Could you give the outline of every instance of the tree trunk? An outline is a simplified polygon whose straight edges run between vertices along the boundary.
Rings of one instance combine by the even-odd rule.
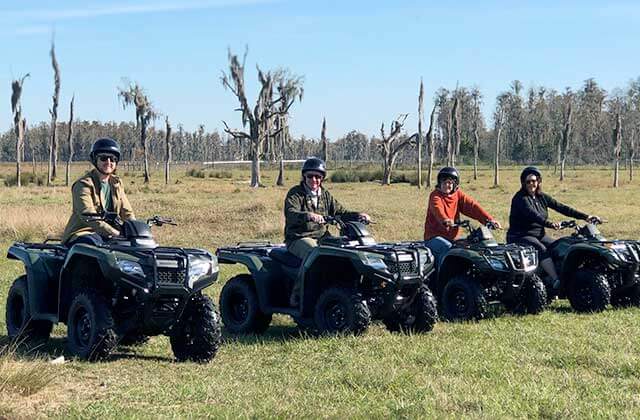
[[[621,125],[622,127],[621,119],[621,115],[618,111],[616,118],[615,127],[613,131],[614,157],[615,161],[614,172],[614,178],[613,187],[618,189],[619,185],[619,167],[620,155],[622,144]]]
[[[59,98],[60,86],[60,72],[57,60],[56,60],[54,43],[52,42],[50,53],[51,61],[54,72],[54,93],[52,97],[53,103],[50,111],[51,119],[51,132],[50,145],[49,164],[47,184],[49,186],[57,176],[57,159],[58,151],[57,128],[57,122]]]
[[[328,161],[328,140],[326,136],[326,118],[323,118],[322,128],[321,131],[322,153],[322,157],[326,164]]]
[[[65,185],[68,186],[70,182],[70,169],[74,151],[73,148],[73,130],[74,108],[74,100],[75,96],[72,96],[72,99],[70,103],[70,116],[69,120],[67,141],[68,151],[68,157],[66,165],[65,176]]]
[[[144,171],[144,184],[148,184],[150,180],[149,174],[148,159],[148,149],[146,133],[146,122],[143,117],[141,118],[140,129],[141,142],[143,149]]]
[[[279,186],[284,186],[284,163],[282,155],[279,162],[279,172],[276,184]]]
[[[502,115],[500,115],[499,120],[497,125],[497,129],[496,144],[494,162],[494,186],[499,186],[499,165],[500,143],[500,138],[502,130]]]
[[[474,139],[474,151],[473,172],[474,180],[478,180],[478,167],[479,147],[479,142],[480,144],[478,130],[477,126],[475,126],[473,131]]]
[[[24,132],[26,127],[26,123],[24,119],[22,119],[18,122],[17,131],[16,154],[16,183],[17,187],[21,187],[21,157],[22,147],[24,143]]]
[[[430,122],[426,137],[426,139],[429,157],[428,171],[427,178],[427,186],[431,188],[432,182],[432,177],[434,161],[435,149],[434,139],[433,134],[433,129],[435,117],[435,113],[437,108],[437,102],[435,102],[432,111],[430,115]]]
[[[418,106],[418,129],[417,152],[417,163],[418,167],[417,182],[418,189],[421,189],[422,185],[422,154],[423,132],[423,116],[424,112],[423,105],[424,92],[423,83],[422,79],[421,79],[419,91]]]
[[[166,128],[165,145],[165,165],[164,171],[165,185],[168,185],[170,180],[170,171],[171,151],[172,153],[171,146],[171,131],[172,131],[170,123],[167,116],[165,119]]]
[[[454,138],[455,144],[453,145],[451,157],[451,166],[455,166],[459,152],[461,139],[460,134],[460,116],[458,95],[456,91],[456,96],[454,102],[452,110],[452,118],[453,122],[452,127],[454,134]]]

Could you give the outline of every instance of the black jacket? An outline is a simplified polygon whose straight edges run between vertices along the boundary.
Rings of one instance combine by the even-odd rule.
[[[533,197],[529,195],[526,191],[521,189],[513,197],[511,204],[509,219],[509,228],[507,234],[510,238],[526,236],[542,237],[545,233],[544,227],[552,227],[552,223],[548,219],[548,207],[568,217],[585,220],[588,215],[561,203],[545,193],[537,194]]]
[[[317,207],[314,207],[312,197],[307,192],[302,182],[291,188],[286,196],[284,205],[285,225],[285,243],[289,243],[295,240],[307,237],[318,239],[327,233],[327,226],[312,222],[309,217],[310,213],[315,213],[325,216],[332,216],[341,215],[347,217],[355,217],[358,213],[349,211],[333,198],[326,188],[322,187]]]

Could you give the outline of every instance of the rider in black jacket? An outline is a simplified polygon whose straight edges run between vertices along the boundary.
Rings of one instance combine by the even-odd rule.
[[[514,196],[512,200],[509,218],[509,228],[507,234],[507,242],[533,246],[538,252],[540,264],[552,280],[554,289],[559,287],[559,278],[549,254],[546,248],[555,240],[546,234],[545,228],[559,229],[561,224],[548,220],[548,207],[570,218],[592,221],[600,221],[599,216],[590,216],[559,202],[547,194],[543,193],[541,188],[542,176],[540,171],[534,167],[526,167],[520,175],[521,188]]]

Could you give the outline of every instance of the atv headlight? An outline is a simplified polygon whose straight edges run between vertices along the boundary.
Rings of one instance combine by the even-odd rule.
[[[124,273],[130,275],[137,275],[143,277],[145,275],[141,265],[136,262],[128,260],[117,260],[117,264],[120,270]]]
[[[380,271],[387,270],[387,266],[382,256],[377,254],[364,254],[364,263],[376,270]]]
[[[505,261],[500,258],[492,257],[487,259],[491,267],[495,270],[499,271],[503,271],[507,270],[507,266]]]
[[[432,256],[431,252],[427,249],[418,249],[418,251],[421,267],[420,266],[421,273],[424,273],[429,265],[431,264],[432,260]]]
[[[188,287],[192,288],[195,282],[203,276],[212,273],[212,261],[208,258],[201,258],[203,257],[189,255],[189,264],[188,283]]]

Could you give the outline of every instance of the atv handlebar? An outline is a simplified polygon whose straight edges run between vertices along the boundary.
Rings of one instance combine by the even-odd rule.
[[[452,225],[452,227],[462,227],[468,229],[470,232],[473,228],[470,221],[471,220],[459,220]],[[485,224],[485,225],[488,229],[495,230],[499,229],[496,224],[490,221]]]
[[[174,222],[172,218],[167,218],[160,216],[156,215],[151,218],[147,219],[146,223],[150,226],[154,225],[159,226],[166,224],[170,225],[177,226],[177,223]]]
[[[340,216],[324,216],[325,224],[329,224],[334,225],[341,227],[345,224],[345,220]],[[373,224],[375,224],[375,222],[368,220],[365,219],[361,217],[358,217],[354,220],[366,225]]]

